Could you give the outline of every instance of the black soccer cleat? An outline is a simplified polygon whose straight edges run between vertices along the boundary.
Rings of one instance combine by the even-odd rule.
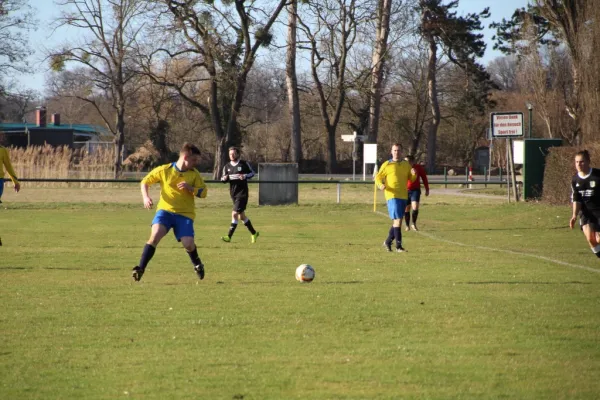
[[[408,251],[401,246],[400,246],[396,248],[396,252],[401,253],[407,252]]]
[[[204,264],[201,263],[201,264],[195,266],[194,269],[197,275],[200,280],[203,280],[205,275]]]
[[[132,269],[132,277],[134,280],[135,281],[140,281],[144,273],[144,269],[143,269],[138,266],[137,266]]]
[[[386,241],[384,241],[383,244],[383,246],[388,252],[392,252],[391,243],[389,243]]]

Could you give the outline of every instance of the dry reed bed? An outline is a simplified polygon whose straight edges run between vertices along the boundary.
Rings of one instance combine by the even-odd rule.
[[[92,154],[82,149],[72,149],[67,146],[55,147],[46,145],[42,146],[32,146],[25,148],[9,148],[12,164],[18,177],[28,179],[114,179],[114,149],[97,148]],[[23,182],[23,187],[102,187],[108,185],[104,183],[84,183],[32,182]]]

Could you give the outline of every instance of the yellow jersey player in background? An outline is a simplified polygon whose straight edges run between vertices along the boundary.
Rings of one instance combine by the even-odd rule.
[[[392,219],[392,226],[389,231],[387,238],[382,245],[390,252],[392,251],[392,243],[395,238],[396,241],[396,252],[402,252],[406,251],[402,245],[401,223],[405,210],[408,199],[407,181],[415,182],[416,178],[416,172],[407,161],[401,159],[401,154],[402,146],[398,143],[394,143],[391,148],[392,158],[381,165],[375,179],[377,187],[384,192],[390,218]]]
[[[160,198],[155,216],[151,224],[151,233],[142,253],[139,265],[133,268],[132,278],[136,281],[140,280],[160,241],[172,227],[176,239],[181,242],[188,254],[198,277],[202,280],[205,274],[204,266],[198,254],[194,239],[194,231],[193,224],[195,216],[194,202],[196,197],[205,198],[207,194],[207,187],[199,172],[194,168],[200,162],[200,150],[194,145],[187,143],[181,148],[177,162],[160,166],[152,170],[141,182],[141,189],[144,207],[148,210],[152,208],[154,203],[148,192],[149,186],[159,182],[161,187]]]
[[[20,184],[16,176],[16,174],[12,166],[9,155],[8,149],[0,145],[0,204],[4,188],[4,183],[5,169],[13,183],[15,192],[19,192],[20,188]]]
[[[1,144],[4,135],[0,132],[0,203],[2,203],[1,199],[4,189],[4,169],[5,169],[13,183],[15,192],[19,192],[20,188],[20,184],[17,178],[11,163],[10,160],[8,150],[4,147]],[[0,246],[2,246],[2,241],[0,237]]]

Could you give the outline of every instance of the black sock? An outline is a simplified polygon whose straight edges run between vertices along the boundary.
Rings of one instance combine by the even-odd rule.
[[[409,226],[410,222],[410,211],[405,211],[404,215],[404,219],[407,227]]]
[[[193,265],[196,266],[202,264],[202,263],[197,251],[197,247],[195,247],[193,251],[190,252],[186,250],[188,254]]]
[[[402,246],[402,239],[401,228],[399,227],[395,227],[393,228],[393,232],[396,242],[396,248],[401,248]]]
[[[251,221],[248,219],[247,218],[245,222],[244,220],[244,224],[253,236],[256,232],[252,225]]]
[[[412,223],[415,224],[416,224],[416,223],[418,216],[419,210],[413,210],[412,213]]]
[[[144,247],[139,264],[139,267],[143,270],[145,269],[152,258],[155,252],[156,248],[150,244],[146,244]]]
[[[391,245],[394,239],[394,229],[395,228],[391,227],[388,234],[388,237],[385,242]]]
[[[229,229],[228,234],[228,236],[230,239],[233,235],[236,229],[238,224],[232,222]]]

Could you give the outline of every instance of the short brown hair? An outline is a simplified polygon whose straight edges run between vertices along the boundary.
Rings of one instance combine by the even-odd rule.
[[[197,146],[196,146],[193,144],[187,142],[183,144],[183,146],[181,148],[180,153],[186,153],[194,155],[201,155],[201,153]]]
[[[241,154],[241,151],[239,147],[235,146],[230,146],[232,147],[229,147],[228,151],[234,150],[238,156]]]
[[[591,158],[589,153],[587,150],[583,150],[576,153],[575,157],[580,156],[582,156],[584,160],[589,161],[587,162],[591,161]]]

